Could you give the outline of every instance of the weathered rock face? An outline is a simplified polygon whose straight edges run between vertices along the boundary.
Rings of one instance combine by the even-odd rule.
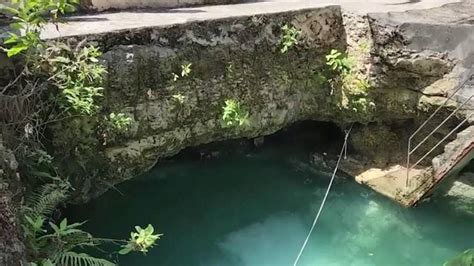
[[[296,121],[308,119],[350,121],[351,116],[344,113],[329,96],[331,92],[329,88],[316,79],[315,75],[325,69],[325,56],[331,48],[344,48],[344,32],[340,9],[335,7],[314,10],[196,23],[158,29],[145,29],[117,34],[112,33],[94,37],[106,51],[103,57],[108,68],[108,79],[104,104],[112,111],[128,113],[134,118],[133,129],[119,141],[105,145],[99,156],[103,160],[99,167],[105,168],[106,182],[114,183],[134,176],[145,171],[154,165],[159,158],[175,154],[185,147],[226,139],[245,137],[251,138],[272,133]],[[250,113],[250,126],[242,128],[226,128],[222,120],[222,108],[226,99],[237,99]],[[281,26],[290,22],[302,30],[303,41],[284,54],[280,53]],[[57,146],[71,146],[77,134],[66,136],[58,128],[56,142]],[[191,63],[191,75],[173,81],[173,73],[181,74],[181,65]],[[178,101],[173,95],[184,96],[183,102]]]
[[[12,188],[9,185],[10,182],[6,181],[12,178],[18,165],[12,152],[3,146],[0,134],[0,265],[16,266],[17,265],[25,265],[25,248],[22,240],[19,221],[18,222],[17,207],[18,203],[13,198]]]
[[[453,66],[452,60],[439,53],[423,53],[409,50],[404,46],[402,37],[396,35],[396,30],[371,22],[366,18],[342,13],[338,6],[317,9],[183,24],[168,27],[139,29],[88,36],[89,40],[98,44],[104,51],[103,59],[108,71],[104,101],[105,111],[128,113],[133,119],[132,129],[125,134],[108,139],[96,134],[97,118],[79,118],[56,125],[51,130],[54,137],[55,157],[63,159],[61,165],[70,174],[84,200],[101,193],[114,184],[142,173],[155,165],[159,158],[173,155],[186,147],[233,138],[251,138],[270,134],[297,121],[306,120],[332,121],[343,127],[351,122],[372,123],[373,128],[389,123],[401,133],[411,129],[435,104],[419,99],[426,94],[415,88],[423,88],[442,78]],[[368,81],[370,89],[365,95],[336,81],[337,73],[327,68],[325,55],[332,49],[346,50],[354,65],[354,75]],[[229,99],[237,100],[249,113],[249,126],[237,128],[225,126],[222,120],[224,102]],[[286,23],[301,31],[300,41],[292,46],[287,53],[281,53],[282,27]],[[362,152],[367,144],[364,136],[372,131],[356,126],[352,143],[355,149]],[[385,142],[376,140],[383,153],[393,151],[394,142]],[[181,66],[191,64],[190,76],[181,76]],[[336,79],[330,87],[328,79]]]

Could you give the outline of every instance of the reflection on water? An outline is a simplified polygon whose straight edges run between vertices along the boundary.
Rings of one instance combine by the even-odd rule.
[[[270,147],[253,153],[236,155],[205,161],[183,160],[162,165],[144,176],[117,186],[123,195],[113,191],[86,205],[72,207],[66,212],[75,220],[90,220],[85,227],[97,236],[120,238],[125,238],[134,225],[154,224],[164,236],[157,246],[146,256],[132,255],[118,258],[120,265],[213,265],[228,266],[292,265],[321,201],[329,179],[327,174],[320,173],[308,164],[308,154],[305,150],[285,147]],[[474,218],[460,213],[454,213],[445,199],[429,202],[416,209],[404,209],[344,177],[338,177],[314,232],[300,261],[300,265],[352,265],[356,266],[381,265],[439,265],[460,251],[474,246]]]

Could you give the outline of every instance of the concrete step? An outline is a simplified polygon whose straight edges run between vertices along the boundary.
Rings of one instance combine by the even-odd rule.
[[[451,165],[453,164],[452,160],[456,160],[457,156],[461,153],[470,152],[465,149],[468,149],[474,141],[474,126],[470,126],[461,132],[457,134],[456,139],[446,145],[444,149],[446,151],[440,155],[435,157],[432,161],[433,169],[437,172],[442,170],[446,171],[447,170],[442,168],[447,164]]]
[[[423,194],[424,189],[422,188],[429,187],[432,182],[432,173],[431,168],[422,168],[412,169],[408,173],[406,167],[399,165],[393,165],[382,169],[376,168],[372,168],[362,172],[355,176],[355,179],[358,183],[366,185],[375,191],[407,207],[413,206],[417,202],[419,201]],[[409,182],[406,181],[408,177]]]

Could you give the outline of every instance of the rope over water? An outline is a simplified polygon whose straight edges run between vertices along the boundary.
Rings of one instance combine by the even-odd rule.
[[[347,142],[348,138],[353,126],[353,124],[350,125],[352,126],[348,129],[350,130],[345,131],[344,143],[340,153],[332,176],[327,189],[324,197],[322,201],[319,209],[311,227],[303,244],[296,259],[295,260],[293,266],[297,266],[297,264],[303,252],[312,233],[323,209],[329,193],[336,175],[341,159],[344,154],[344,159],[346,159],[347,151]]]

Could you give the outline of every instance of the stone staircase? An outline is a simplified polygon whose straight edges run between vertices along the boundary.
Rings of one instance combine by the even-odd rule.
[[[431,194],[438,185],[449,176],[456,174],[466,166],[474,157],[474,126],[471,126],[457,134],[456,139],[446,145],[443,153],[435,157],[432,161],[432,167],[419,167],[410,170],[407,177],[407,167],[399,165],[393,166],[387,169],[372,169],[356,176],[356,182],[367,185],[376,191],[398,202],[407,207],[414,206],[425,197]],[[409,182],[406,181],[408,177]]]
[[[458,102],[459,107],[448,116],[445,121],[447,121],[453,115],[461,113],[465,119],[461,122],[437,144],[417,162],[411,165],[409,158],[407,166],[410,167],[407,171],[407,183],[405,192],[403,196],[404,205],[411,207],[426,196],[431,194],[438,184],[442,182],[447,177],[460,172],[474,157],[474,126],[469,126],[457,134],[455,139],[448,143],[444,147],[444,152],[432,159],[432,166],[427,168],[421,173],[409,175],[410,173],[417,164],[430,153],[439,145],[440,145],[451,135],[462,128],[465,124],[469,124],[471,118],[474,118],[474,76],[473,69],[466,74],[465,81],[461,83],[459,87],[446,102],[451,98]],[[428,136],[432,135],[445,122],[442,122],[438,127],[434,129]],[[410,150],[410,142],[407,150],[409,155],[415,150]],[[413,137],[426,124],[424,124],[411,136]],[[439,110],[433,113],[434,116]],[[419,145],[423,144],[423,140]],[[427,121],[432,118],[431,116]]]
[[[411,186],[412,191],[403,195],[403,204],[406,206],[412,206],[416,204],[425,197],[431,195],[438,185],[447,178],[460,172],[474,157],[474,126],[471,126],[457,134],[457,138],[445,145],[443,153],[435,157],[432,161],[432,166],[427,168],[416,176],[410,177],[412,183]]]
[[[446,176],[459,172],[462,168],[474,158],[474,126],[471,126],[457,134],[457,138],[451,142],[447,144],[444,148],[444,153],[436,157],[432,160],[433,170],[434,175],[435,179],[442,179]]]
[[[474,73],[470,71],[470,77],[465,80],[450,98],[454,99],[460,106],[447,119],[457,113],[461,113],[465,119],[461,122],[437,144],[416,163],[410,162],[410,158],[406,166],[398,165],[392,166],[386,169],[371,169],[356,175],[356,181],[370,187],[374,190],[408,207],[414,206],[425,197],[432,194],[435,188],[444,180],[448,177],[459,173],[474,157],[474,126],[471,119],[474,119]],[[440,145],[451,135],[458,131],[465,125],[470,123],[471,125],[461,131],[457,134],[455,139],[445,145],[443,153],[433,158],[431,166],[427,167],[417,166],[420,162]],[[408,155],[412,154],[424,141],[416,145],[408,147]],[[431,136],[444,122],[430,132],[427,138]],[[413,137],[426,124],[424,124],[411,136]],[[433,116],[439,111],[437,109]]]

